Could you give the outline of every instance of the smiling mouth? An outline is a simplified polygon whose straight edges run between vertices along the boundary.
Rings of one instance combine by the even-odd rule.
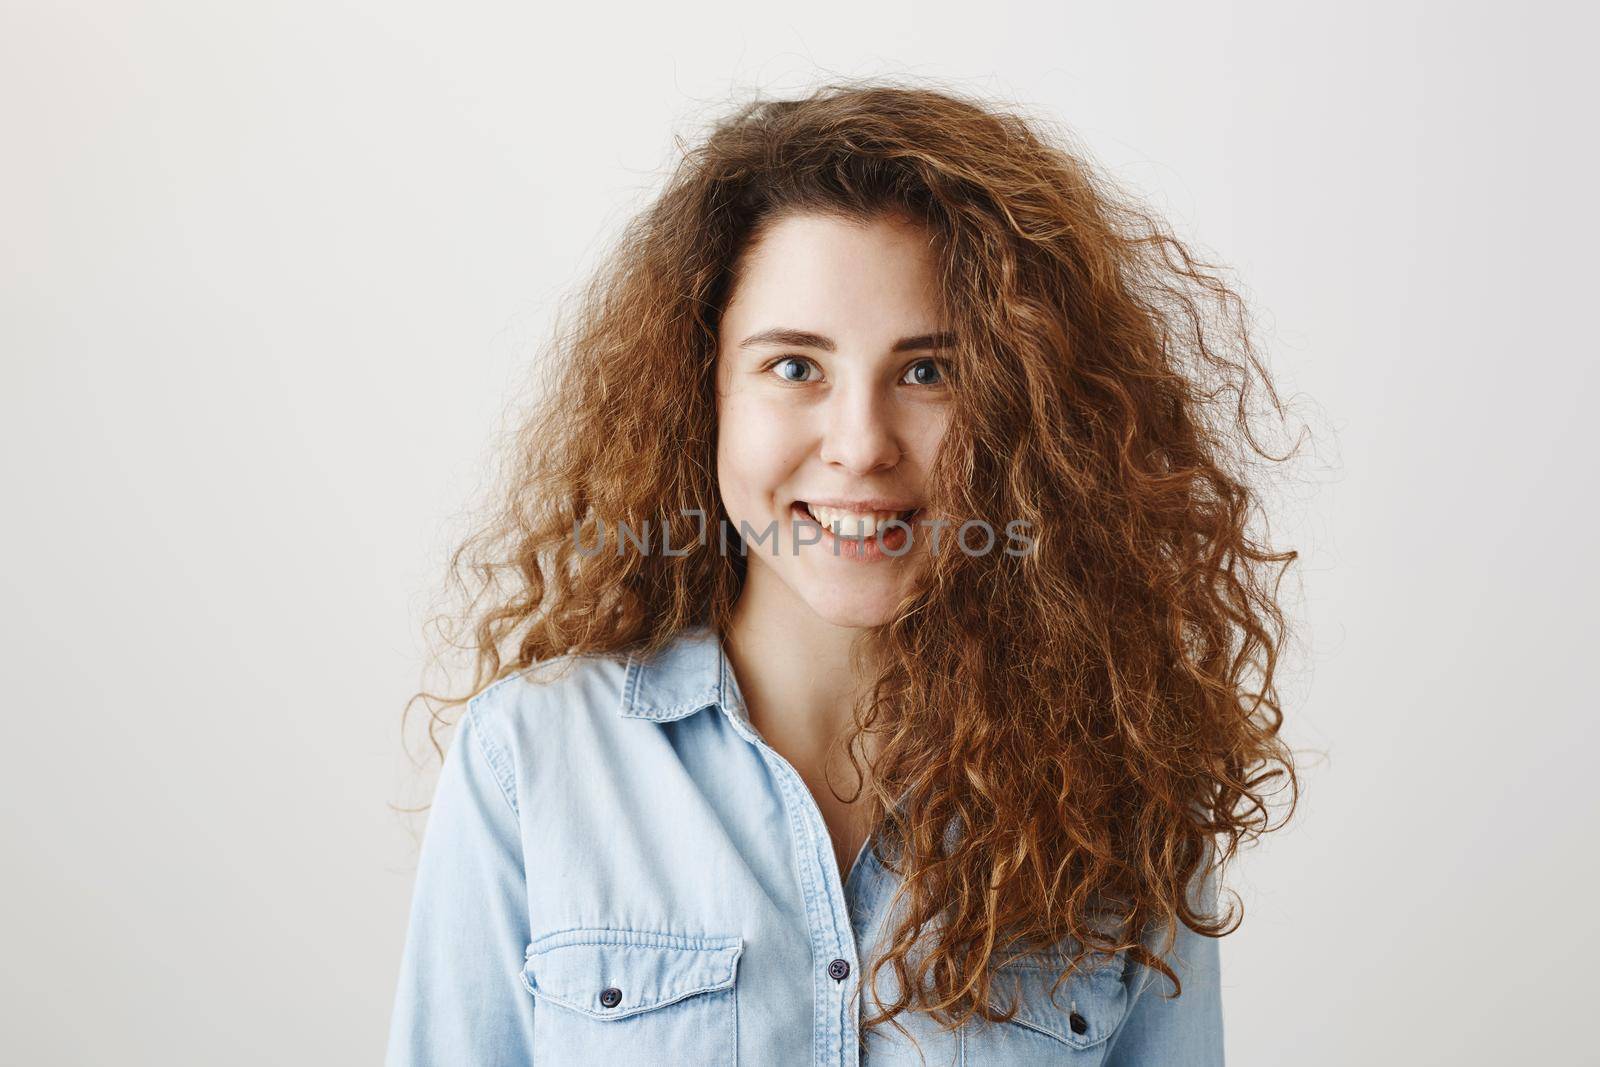
[[[792,510],[814,522],[824,530],[834,533],[834,529],[811,512],[811,506],[804,501],[795,501]],[[883,522],[893,522],[897,520],[903,523],[908,523],[918,515],[922,514],[920,507],[911,507],[903,512],[897,512],[891,520],[883,520]],[[858,538],[840,531],[837,535],[848,541],[853,538],[862,541],[868,537],[873,537],[870,533]]]

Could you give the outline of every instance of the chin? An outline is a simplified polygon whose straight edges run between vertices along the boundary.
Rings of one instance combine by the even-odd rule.
[[[892,621],[899,598],[834,596],[823,594],[804,598],[818,617],[835,626],[850,628],[869,628]]]

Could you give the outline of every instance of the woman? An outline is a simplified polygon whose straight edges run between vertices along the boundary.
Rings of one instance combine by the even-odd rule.
[[[1241,843],[1268,828],[1268,784],[1295,785],[1272,680],[1284,626],[1268,571],[1295,558],[1254,544],[1245,529],[1257,499],[1240,475],[1255,360],[1233,292],[1150,217],[1120,201],[1082,161],[1020,119],[941,91],[880,84],[827,87],[802,100],[749,104],[715,128],[626,234],[560,347],[565,361],[521,433],[502,509],[456,556],[478,673],[469,692],[434,709],[466,705],[441,774],[421,855],[389,1049],[389,1064],[944,1064],[1211,1064],[1223,1060],[1217,940],[1240,918],[1219,908],[1220,869]]]

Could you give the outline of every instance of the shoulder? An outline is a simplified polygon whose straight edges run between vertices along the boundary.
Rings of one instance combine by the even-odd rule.
[[[492,683],[471,699],[462,721],[462,737],[480,746],[487,761],[509,791],[530,772],[541,753],[571,751],[574,741],[616,729],[629,657],[625,655],[573,654],[535,664]]]
[[[469,701],[467,717],[478,736],[507,748],[574,727],[586,728],[615,718],[620,707],[628,659],[627,655],[576,654],[563,656],[526,667],[487,686]]]

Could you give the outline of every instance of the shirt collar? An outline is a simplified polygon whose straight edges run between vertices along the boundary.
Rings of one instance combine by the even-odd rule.
[[[681,629],[653,658],[630,652],[626,665],[619,712],[622,717],[668,722],[684,718],[715,705],[752,737],[756,735],[743,698],[717,632],[705,624],[697,624]],[[947,826],[946,845],[952,844],[959,825],[959,816],[953,816]],[[897,807],[903,809],[906,797],[903,793]]]
[[[682,629],[655,655],[647,658],[640,653],[630,653],[626,666],[619,712],[623,717],[648,719],[660,722],[678,720],[715,704],[741,720],[746,718],[744,702],[716,631],[702,623]]]

